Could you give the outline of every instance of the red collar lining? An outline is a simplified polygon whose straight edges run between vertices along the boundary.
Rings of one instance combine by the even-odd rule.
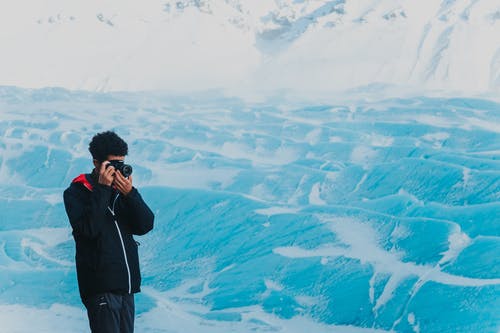
[[[72,182],[73,183],[80,183],[84,185],[89,191],[92,191],[93,189],[93,187],[88,180],[85,174],[81,174],[75,178]]]

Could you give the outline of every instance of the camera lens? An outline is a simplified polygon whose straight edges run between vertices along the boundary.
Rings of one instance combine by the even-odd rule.
[[[129,164],[124,164],[121,169],[120,171],[124,177],[129,177],[132,173],[132,166],[128,165]]]

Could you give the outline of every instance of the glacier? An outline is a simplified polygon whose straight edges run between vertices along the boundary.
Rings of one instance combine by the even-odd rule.
[[[500,333],[500,4],[491,0],[182,0],[104,1],[22,0],[0,2],[0,291],[0,333],[55,332],[89,332],[87,318],[78,293],[74,263],[74,244],[62,201],[62,192],[74,177],[93,168],[87,146],[93,134],[112,128],[130,144],[128,162],[134,166],[134,182],[157,216],[154,231],[138,239],[143,277],[143,290],[136,298],[136,331],[140,333],[253,332],[301,333],[462,332]]]
[[[92,134],[112,128],[128,141],[131,152],[126,160],[134,166],[134,182],[156,214],[155,230],[139,238],[144,290],[137,297],[136,332],[497,332],[500,328],[500,222],[499,218],[500,158],[500,105],[495,101],[476,98],[414,97],[318,104],[278,101],[252,102],[216,94],[176,96],[152,92],[106,92],[72,91],[60,88],[29,89],[0,86],[0,268],[0,331],[7,332],[86,332],[89,328],[78,294],[74,264],[74,244],[62,202],[62,191],[77,174],[90,171],[92,165],[87,146]]]

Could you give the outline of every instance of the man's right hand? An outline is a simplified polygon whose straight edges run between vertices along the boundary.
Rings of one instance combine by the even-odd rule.
[[[107,168],[106,167],[109,163],[109,161],[105,161],[101,163],[101,166],[99,172],[99,176],[98,183],[109,186],[111,186],[114,180],[115,171],[115,167],[111,166]]]

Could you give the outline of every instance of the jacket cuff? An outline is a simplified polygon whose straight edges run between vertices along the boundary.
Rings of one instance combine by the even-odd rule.
[[[132,199],[136,197],[138,194],[138,192],[136,188],[134,187],[132,187],[132,190],[125,196],[123,197],[127,199]]]
[[[95,188],[96,191],[94,192],[98,192],[100,196],[103,196],[110,197],[112,193],[113,188],[110,186],[101,184],[97,184]]]
[[[112,187],[111,186],[98,183],[96,186],[98,188],[102,190],[104,190],[111,191],[112,189]]]

